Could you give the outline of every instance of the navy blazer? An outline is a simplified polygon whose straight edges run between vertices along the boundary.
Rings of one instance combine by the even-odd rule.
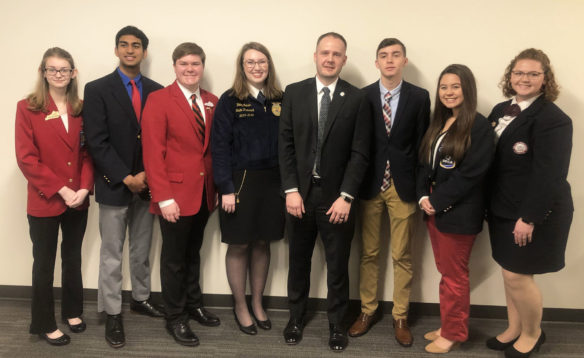
[[[497,144],[495,158],[490,177],[490,214],[500,217],[515,220],[521,217],[524,221],[539,224],[553,211],[573,211],[573,204],[570,186],[567,180],[572,144],[572,121],[562,110],[553,103],[541,96],[514,119],[503,132]],[[503,111],[512,101],[506,101],[495,106],[489,118],[494,127],[503,115]]]
[[[128,205],[132,198],[132,193],[123,183],[123,179],[130,174],[134,175],[144,170],[142,158],[141,132],[140,125],[135,113],[128,93],[116,69],[114,72],[101,78],[88,83],[85,85],[83,114],[84,120],[84,129],[89,151],[95,165],[95,191],[96,201],[107,205],[122,206]],[[149,94],[163,86],[142,75],[142,109]]]
[[[426,160],[422,162],[418,168],[417,189],[418,199],[424,196],[429,196],[430,202],[436,211],[435,217],[437,230],[447,233],[471,235],[479,233],[482,229],[485,212],[485,179],[493,159],[494,147],[494,131],[485,117],[477,113],[471,131],[470,145],[462,159],[458,162],[454,162],[439,151],[436,157],[436,164],[434,170]]]
[[[430,108],[430,101],[428,91],[403,80],[398,105],[397,112],[394,118],[389,137],[387,134],[380,101],[379,80],[364,88],[373,113],[373,133],[371,143],[371,160],[360,191],[362,199],[371,199],[380,193],[387,160],[390,160],[392,178],[397,192],[401,200],[407,202],[412,202],[416,200],[416,184],[415,177],[419,146],[429,124]]]
[[[323,193],[323,205],[331,205],[343,191],[356,198],[369,161],[369,144],[371,133],[371,113],[364,92],[339,78],[329,108],[328,119],[324,129],[320,169]],[[316,79],[313,77],[286,87],[283,100],[278,139],[280,169],[283,190],[298,188],[303,200],[306,200],[311,180],[316,154],[318,122]]]

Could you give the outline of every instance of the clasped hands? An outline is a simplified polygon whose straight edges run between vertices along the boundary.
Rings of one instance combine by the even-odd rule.
[[[326,213],[326,215],[330,215],[329,222],[335,224],[343,223],[348,221],[351,205],[350,203],[346,202],[340,195],[331,206]],[[298,192],[291,192],[286,194],[286,209],[289,214],[300,219],[305,212],[305,209],[302,198]]]
[[[80,189],[76,191],[66,186],[64,186],[57,192],[62,198],[67,206],[71,208],[75,208],[81,205],[85,200],[89,192],[88,189]]]

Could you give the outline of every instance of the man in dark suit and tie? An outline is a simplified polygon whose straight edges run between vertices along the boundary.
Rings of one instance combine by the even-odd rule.
[[[403,80],[403,69],[407,65],[406,48],[400,40],[393,38],[386,38],[378,45],[375,63],[380,72],[381,78],[363,89],[374,111],[373,134],[371,145],[371,160],[360,193],[361,197],[362,233],[362,252],[360,268],[360,283],[361,313],[349,330],[349,335],[355,337],[365,334],[374,322],[378,303],[377,292],[379,271],[378,256],[381,242],[380,227],[386,211],[390,222],[390,245],[394,272],[393,307],[392,314],[396,340],[403,346],[412,346],[413,339],[407,323],[412,275],[411,240],[414,234],[415,223],[416,201],[415,174],[418,161],[418,151],[420,143],[429,123],[430,103],[428,92]]]
[[[213,179],[210,140],[212,121],[218,99],[215,95],[200,88],[205,66],[205,54],[202,48],[194,43],[187,42],[177,46],[172,55],[176,81],[151,95],[146,105],[142,124],[144,145],[144,163],[152,195],[150,211],[158,216],[163,239],[161,257],[161,276],[162,294],[166,311],[166,328],[178,344],[189,346],[199,345],[199,339],[192,331],[188,323],[189,317],[206,326],[220,326],[220,318],[203,308],[201,288],[199,284],[200,266],[199,251],[202,245],[205,227],[210,213],[214,209],[217,198]]]
[[[349,300],[348,262],[355,221],[352,202],[357,195],[368,164],[371,127],[371,116],[370,107],[363,92],[338,77],[346,61],[346,42],[341,34],[330,32],[319,37],[314,55],[317,72],[316,76],[287,86],[283,100],[279,139],[279,155],[282,183],[285,192],[290,245],[289,258],[288,295],[290,310],[290,319],[284,331],[285,342],[289,344],[297,344],[302,338],[304,319],[310,286],[311,259],[317,234],[321,236],[324,246],[327,265],[327,309],[330,331],[329,347],[334,351],[343,351],[348,343],[346,331],[342,324]]]
[[[153,217],[149,212],[149,194],[142,159],[142,150],[140,124],[141,112],[148,95],[162,86],[140,74],[140,64],[147,55],[148,39],[142,31],[132,26],[126,26],[118,32],[115,39],[115,53],[119,60],[119,66],[113,73],[89,83],[85,87],[85,97],[83,113],[85,134],[89,150],[95,164],[95,190],[96,200],[99,204],[99,226],[102,240],[101,244],[98,292],[98,311],[107,313],[105,333],[106,341],[114,348],[124,347],[125,339],[121,312],[122,298],[122,259],[126,230],[129,229],[130,268],[132,289],[131,310],[154,317],[163,317],[159,309],[150,302],[150,276],[149,257],[151,245]]]

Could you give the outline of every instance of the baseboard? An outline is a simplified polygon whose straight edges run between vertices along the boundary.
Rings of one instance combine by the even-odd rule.
[[[543,321],[578,322],[584,322],[584,309],[544,308],[543,317]],[[471,309],[470,316],[476,318],[481,318],[506,319],[506,308],[502,306],[480,305],[471,305]],[[440,316],[439,304],[435,303],[411,302],[410,307],[410,319],[414,320],[420,316]],[[0,285],[0,299],[31,299],[31,286],[23,286]],[[227,294],[204,294],[203,299],[206,306],[215,307],[232,307],[232,296]],[[264,299],[265,307],[271,309],[288,309],[288,302],[286,297],[278,296],[266,296]],[[313,311],[326,311],[326,299],[322,298],[310,298],[308,304],[308,310]],[[97,289],[84,289],[84,299],[87,301],[97,301]],[[351,299],[349,311],[351,316],[357,316],[360,310],[360,301]],[[392,301],[382,301],[379,306],[382,313],[390,313],[393,306]],[[131,298],[131,291],[123,291],[122,296],[124,302],[129,302]],[[54,294],[55,299],[60,299],[61,295],[61,288],[55,287]],[[162,300],[160,292],[153,292],[152,296],[154,300],[158,301]]]

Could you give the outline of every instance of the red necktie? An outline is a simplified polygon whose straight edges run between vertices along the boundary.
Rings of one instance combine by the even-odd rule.
[[[141,100],[140,93],[138,89],[134,80],[130,80],[130,82],[132,86],[132,105],[134,109],[138,122],[140,122],[141,116]]]
[[[203,118],[199,107],[196,101],[197,95],[196,97],[196,93],[191,95],[192,104],[192,108],[194,112],[196,121],[198,126],[199,133],[201,136],[203,143],[205,140],[205,123]]]

